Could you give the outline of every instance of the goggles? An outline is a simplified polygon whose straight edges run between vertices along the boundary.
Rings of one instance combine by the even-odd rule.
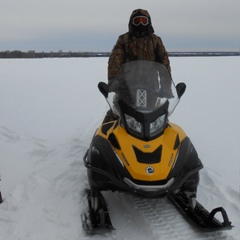
[[[144,26],[148,25],[149,21],[147,17],[143,16],[137,16],[133,18],[133,25],[137,26],[141,24]]]

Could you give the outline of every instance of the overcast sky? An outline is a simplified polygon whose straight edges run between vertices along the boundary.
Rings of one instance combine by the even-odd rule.
[[[139,8],[148,10],[151,16],[155,33],[161,37],[168,51],[240,51],[240,0],[0,0],[0,51],[11,50],[18,50],[25,51],[29,50],[42,51],[111,51],[112,48],[120,34],[127,32],[129,17],[134,9]]]

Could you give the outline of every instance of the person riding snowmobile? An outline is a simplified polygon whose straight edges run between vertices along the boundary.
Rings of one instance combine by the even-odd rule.
[[[164,64],[168,70],[170,74],[171,72],[170,63],[167,52],[160,37],[154,34],[154,30],[152,24],[150,15],[147,10],[139,9],[135,9],[132,13],[130,17],[128,26],[129,30],[128,32],[119,36],[117,41],[113,49],[109,58],[108,65],[108,80],[111,81],[115,77],[121,66],[124,63],[137,60],[145,60],[154,61]]]
[[[129,30],[127,33],[120,35],[113,49],[109,58],[108,65],[108,85],[111,86],[114,78],[117,74],[122,64],[133,61],[140,60],[146,60],[158,62],[164,65],[168,71],[171,77],[171,70],[170,63],[167,52],[160,37],[155,34],[154,35],[154,31],[150,15],[147,10],[141,9],[137,9],[132,12],[130,17],[128,26]],[[189,198],[190,205],[194,208],[196,204],[196,191],[186,193]],[[103,123],[115,120],[119,116],[116,116],[110,109],[104,118]],[[195,184],[198,185],[198,182]]]
[[[171,77],[171,70],[167,52],[164,47],[161,38],[154,34],[150,16],[146,10],[137,9],[132,12],[129,22],[129,32],[119,36],[118,40],[110,55],[108,69],[108,85],[102,81],[97,85],[111,108],[108,112],[103,122],[97,129],[83,158],[84,164],[88,171],[89,188],[86,192],[87,208],[81,215],[83,229],[88,233],[99,233],[114,229],[102,191],[114,191],[127,192],[146,197],[161,197],[166,196],[183,215],[191,223],[203,231],[213,231],[233,228],[223,207],[216,208],[209,212],[196,200],[196,194],[199,181],[199,171],[204,167],[190,139],[179,125],[169,122],[168,118],[174,110],[186,88],[185,83],[174,84]],[[222,213],[223,223],[220,222],[214,217],[216,213]]]
[[[117,41],[113,49],[109,58],[108,65],[108,85],[110,86],[114,78],[117,74],[122,64],[132,61],[139,60],[144,60],[155,61],[165,65],[171,76],[171,70],[170,63],[167,52],[164,46],[161,38],[155,34],[150,15],[147,10],[141,9],[137,9],[132,12],[130,17],[128,26],[129,30],[128,32],[119,36]],[[109,110],[104,118],[103,122],[107,122],[115,119],[115,117],[111,110]]]

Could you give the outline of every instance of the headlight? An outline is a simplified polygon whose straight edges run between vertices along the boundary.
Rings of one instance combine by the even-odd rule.
[[[152,136],[157,134],[161,132],[161,130],[162,132],[165,124],[165,119],[166,115],[161,115],[163,116],[158,117],[154,122],[150,123],[150,135]]]
[[[142,126],[140,122],[136,121],[136,119],[131,116],[130,116],[126,114],[125,115],[125,119],[127,124],[129,128],[138,133],[141,133],[142,129]]]

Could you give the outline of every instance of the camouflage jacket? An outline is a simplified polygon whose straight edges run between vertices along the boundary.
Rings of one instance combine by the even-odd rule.
[[[108,79],[111,79],[115,77],[119,69],[122,64],[130,61],[139,60],[145,60],[156,61],[161,63],[165,65],[170,74],[171,72],[170,63],[167,52],[160,37],[152,33],[144,37],[138,38],[132,35],[131,33],[127,32],[126,34],[120,35],[113,49],[109,58],[108,65]]]

